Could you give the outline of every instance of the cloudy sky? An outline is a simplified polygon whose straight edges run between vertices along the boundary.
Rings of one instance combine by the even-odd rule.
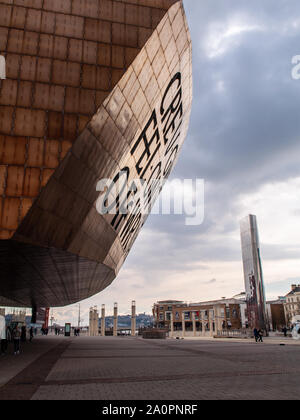
[[[184,0],[193,43],[194,102],[189,134],[172,178],[205,179],[205,217],[202,226],[187,227],[183,216],[150,216],[118,277],[108,289],[91,299],[81,303],[83,321],[88,322],[88,307],[106,303],[108,314],[112,313],[114,302],[118,302],[120,313],[129,313],[131,300],[136,299],[138,312],[151,312],[152,305],[156,300],[171,299],[194,301],[230,297],[244,289],[239,230],[239,220],[250,213],[257,215],[260,234],[266,292],[268,299],[286,294],[294,281],[300,283],[300,131],[300,81],[292,78],[292,57],[300,54],[300,5],[298,0]],[[76,320],[78,306],[74,305],[67,308],[54,310],[54,316],[59,322]]]

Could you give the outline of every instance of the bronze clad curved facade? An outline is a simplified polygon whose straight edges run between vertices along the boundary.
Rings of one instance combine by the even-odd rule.
[[[132,216],[114,215],[101,215],[97,210],[99,195],[97,188],[98,181],[104,178],[116,179],[121,174],[125,174],[128,187],[133,179],[167,178],[175,164],[188,128],[192,97],[191,43],[186,19],[181,1],[157,0],[130,1],[104,0],[0,0],[0,53],[6,60],[6,79],[0,82],[0,303],[11,301],[20,306],[63,306],[94,295],[109,285],[118,273],[146,217],[139,212]]]

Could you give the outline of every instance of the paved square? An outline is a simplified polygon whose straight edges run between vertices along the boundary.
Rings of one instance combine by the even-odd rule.
[[[268,399],[276,400],[283,399],[300,399],[300,346],[288,339],[285,346],[280,346],[281,341],[277,339],[268,339],[264,344],[245,341],[191,340],[144,340],[140,338],[87,337],[69,338],[59,338],[49,337],[37,339],[36,343],[41,342],[45,351],[45,345],[49,342],[49,349],[35,359],[24,369],[0,388],[0,399],[20,398],[18,399],[108,400],[164,400],[251,399],[255,400]],[[0,360],[0,368],[8,362],[10,355]],[[41,373],[40,365],[44,367]]]

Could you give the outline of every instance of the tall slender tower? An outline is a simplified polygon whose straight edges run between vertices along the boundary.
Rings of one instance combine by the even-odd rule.
[[[132,301],[132,307],[131,324],[131,336],[135,336],[136,330],[136,302],[134,301]]]
[[[118,305],[116,302],[114,305],[114,310],[113,327],[113,336],[117,336],[118,320]]]
[[[98,325],[99,315],[98,311],[97,306],[90,308],[89,321],[89,336],[93,336],[91,337],[98,336],[99,334],[99,330]]]
[[[267,328],[266,304],[262,268],[260,252],[260,247],[256,216],[250,215],[240,221],[241,240],[244,276],[248,317],[249,326],[252,328],[259,328],[263,330]]]
[[[101,336],[105,337],[105,328],[106,330],[105,321],[105,306],[106,305],[102,304],[101,313]]]

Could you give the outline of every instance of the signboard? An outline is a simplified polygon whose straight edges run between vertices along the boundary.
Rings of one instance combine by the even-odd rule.
[[[5,317],[1,315],[0,316],[0,339],[3,340],[1,339],[6,339],[6,328]]]
[[[71,325],[70,323],[66,323],[65,326],[65,335],[66,337],[70,337],[71,333]]]
[[[38,307],[40,308],[33,308],[32,310],[32,314],[31,323],[33,324],[37,324],[43,326],[44,328],[48,328],[49,312],[49,308],[44,308]]]

